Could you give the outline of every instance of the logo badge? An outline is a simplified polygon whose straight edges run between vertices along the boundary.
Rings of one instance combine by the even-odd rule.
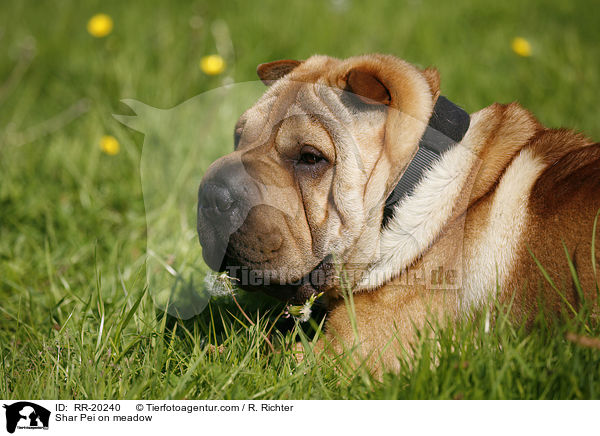
[[[9,433],[14,433],[16,429],[48,429],[51,412],[45,408],[34,403],[22,401],[23,402],[17,402],[10,405],[2,405],[6,410],[6,428]]]

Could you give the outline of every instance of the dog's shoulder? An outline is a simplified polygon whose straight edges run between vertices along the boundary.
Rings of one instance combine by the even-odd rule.
[[[509,166],[513,164],[518,154],[529,145],[531,138],[544,129],[540,122],[527,110],[517,103],[503,104],[495,103],[471,115],[471,126],[465,138],[467,145],[478,155],[480,164],[471,191],[471,205],[483,197],[494,192]]]
[[[509,168],[521,166],[536,168],[531,174],[537,179],[532,187],[532,198],[544,198],[554,196],[558,187],[581,185],[584,181],[588,188],[597,187],[598,171],[598,161],[600,154],[600,145],[581,134],[568,129],[550,129],[543,126],[532,113],[517,103],[503,104],[496,103],[472,115],[474,133],[471,137],[481,161],[481,165],[474,183],[471,196],[472,202],[496,190],[499,184],[505,177]]]

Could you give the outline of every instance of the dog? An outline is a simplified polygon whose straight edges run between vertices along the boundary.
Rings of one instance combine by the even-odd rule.
[[[205,261],[213,270],[226,271],[246,290],[259,290],[297,304],[323,292],[327,307],[326,340],[336,352],[355,346],[374,371],[399,369],[398,355],[414,341],[417,331],[428,328],[433,319],[451,321],[483,308],[492,301],[510,302],[514,319],[529,321],[541,310],[561,314],[567,302],[575,309],[595,297],[598,281],[599,243],[592,244],[594,222],[600,207],[600,145],[572,130],[546,128],[520,104],[493,104],[470,115],[440,94],[440,77],[436,68],[421,69],[391,55],[371,54],[342,60],[318,55],[303,61],[283,60],[258,65],[257,74],[268,87],[264,95],[240,117],[234,132],[234,151],[213,163],[205,174],[198,192],[198,231]],[[346,308],[349,295],[352,299],[352,315]],[[577,273],[577,280],[571,274],[569,260]]]

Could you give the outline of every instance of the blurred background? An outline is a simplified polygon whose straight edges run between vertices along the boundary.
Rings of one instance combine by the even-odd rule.
[[[284,2],[204,1],[137,2],[56,0],[52,1],[2,1],[0,12],[0,296],[5,312],[13,313],[24,298],[34,301],[29,308],[32,325],[51,320],[58,322],[68,315],[68,305],[98,285],[108,299],[122,292],[122,286],[143,276],[147,218],[145,213],[140,172],[144,135],[118,122],[111,114],[134,114],[121,100],[129,97],[161,109],[169,109],[201,93],[230,83],[256,80],[255,69],[258,63],[284,58],[303,59],[317,53],[343,57],[372,52],[392,53],[422,67],[434,65],[442,76],[442,93],[471,112],[495,102],[519,101],[548,126],[572,127],[596,139],[600,138],[597,107],[600,84],[600,8],[595,0],[483,2],[464,0],[450,2],[337,0]],[[206,154],[197,158],[198,177],[213,159],[232,150],[228,141],[205,145]],[[238,114],[232,112],[230,130]]]

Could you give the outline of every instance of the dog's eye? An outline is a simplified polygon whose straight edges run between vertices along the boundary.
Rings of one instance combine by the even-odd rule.
[[[301,163],[309,165],[313,165],[323,160],[323,158],[315,154],[311,153],[303,153],[300,157],[300,161]]]
[[[299,163],[306,165],[314,165],[325,160],[325,158],[318,150],[311,146],[305,145],[302,149],[300,153],[299,159]]]

